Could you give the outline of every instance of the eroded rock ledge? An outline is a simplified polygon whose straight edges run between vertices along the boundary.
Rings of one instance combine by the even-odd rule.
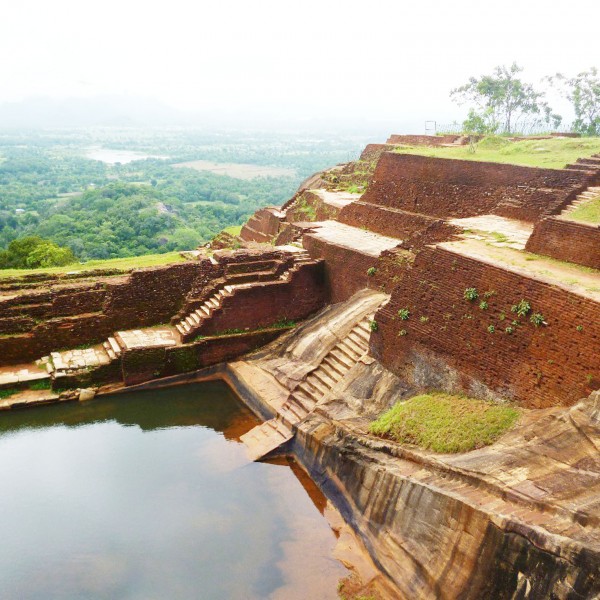
[[[293,453],[361,537],[375,562],[396,587],[399,598],[594,598],[600,591],[600,539],[598,501],[598,485],[600,477],[600,393],[596,392],[573,407],[526,411],[517,427],[491,446],[459,455],[439,455],[382,440],[367,434],[369,418],[396,400],[412,393],[410,387],[365,353],[326,391],[302,417],[289,420],[283,408],[298,394],[309,377],[363,318],[388,299],[384,295],[364,290],[347,302],[331,306],[303,326],[250,357],[226,366],[226,378],[247,402],[264,417],[288,427],[291,435],[282,437],[278,452]]]

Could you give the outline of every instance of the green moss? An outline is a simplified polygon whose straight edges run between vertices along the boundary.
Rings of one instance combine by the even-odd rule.
[[[371,433],[402,443],[413,444],[438,452],[464,452],[490,444],[496,440],[517,421],[520,413],[518,409],[511,406],[500,405],[462,396],[436,392],[417,396],[405,401],[399,402],[391,409],[372,422],[369,429]]]

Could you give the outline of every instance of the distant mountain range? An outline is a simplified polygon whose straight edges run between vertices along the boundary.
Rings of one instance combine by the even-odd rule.
[[[58,99],[47,97],[35,97],[16,102],[0,103],[0,129],[55,129],[81,127],[162,127],[191,126],[231,129],[257,128],[275,130],[293,130],[367,133],[386,137],[390,132],[421,133],[422,124],[417,123],[360,119],[338,118],[328,115],[310,119],[275,117],[265,114],[258,114],[253,111],[225,111],[197,112],[180,110],[151,98],[127,96],[108,95],[101,96]]]

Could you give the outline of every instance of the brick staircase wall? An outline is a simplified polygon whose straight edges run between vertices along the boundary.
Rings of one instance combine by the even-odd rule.
[[[386,367],[418,389],[445,389],[480,396],[490,395],[514,400],[529,408],[547,407],[554,403],[571,405],[600,386],[600,322],[597,317],[598,303],[561,288],[439,248],[425,248],[420,252],[411,268],[403,271],[388,304],[376,313],[378,329],[371,337],[371,351]],[[522,299],[529,301],[533,312],[542,314],[547,325],[535,327],[526,316],[516,327],[511,322],[518,317],[510,309]],[[473,287],[478,290],[480,297],[474,303],[463,299],[464,290]],[[404,307],[410,310],[409,320],[401,320],[397,312]],[[481,300],[488,302],[487,311],[478,307]],[[494,332],[487,331],[490,324],[496,328]],[[482,296],[485,292],[491,292],[489,299]],[[506,332],[506,327],[513,327],[513,333]]]
[[[269,326],[282,319],[297,320],[305,318],[322,307],[326,300],[322,262],[313,261],[294,266],[284,275],[285,279],[267,282],[258,282],[234,289],[231,293],[222,295],[219,303],[207,318],[203,319],[186,337],[202,335],[212,335],[234,329],[253,329]]]

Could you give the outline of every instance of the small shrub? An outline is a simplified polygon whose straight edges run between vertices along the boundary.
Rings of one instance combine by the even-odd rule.
[[[479,308],[482,310],[487,310],[488,308],[488,302],[486,301],[481,301],[479,305]]]
[[[519,317],[523,317],[527,315],[531,311],[531,307],[530,303],[526,300],[522,299],[519,303],[511,307],[511,312],[516,313]]]
[[[400,319],[404,321],[408,320],[410,316],[410,312],[408,308],[403,308],[398,311],[398,315]]]
[[[534,326],[538,327],[543,324],[545,320],[543,315],[540,313],[535,313],[531,315],[530,320],[530,321]]]
[[[373,277],[376,274],[377,270],[375,267],[371,267],[367,269],[367,274],[369,277]]]
[[[464,298],[468,301],[473,301],[477,299],[479,295],[476,289],[477,288],[466,288],[464,292]]]
[[[511,335],[514,331],[513,327],[509,326],[505,328],[505,333],[508,333],[506,334]]]
[[[399,331],[398,335],[401,336],[406,336],[408,334],[407,330],[403,329]]]
[[[429,321],[429,317],[427,316],[421,316],[419,320],[420,320],[421,323],[427,323]]]
[[[496,294],[496,291],[492,290],[490,291],[488,291],[484,292],[483,297],[487,299],[488,299]]]
[[[378,331],[378,325],[377,321],[373,320],[372,320],[370,321],[369,322],[369,327],[372,332],[374,332]]]
[[[487,327],[487,331],[490,333],[494,333],[495,331],[496,330],[494,325],[490,325]]]
[[[578,325],[576,328],[576,330],[580,332],[583,331],[583,327],[582,325]]]

